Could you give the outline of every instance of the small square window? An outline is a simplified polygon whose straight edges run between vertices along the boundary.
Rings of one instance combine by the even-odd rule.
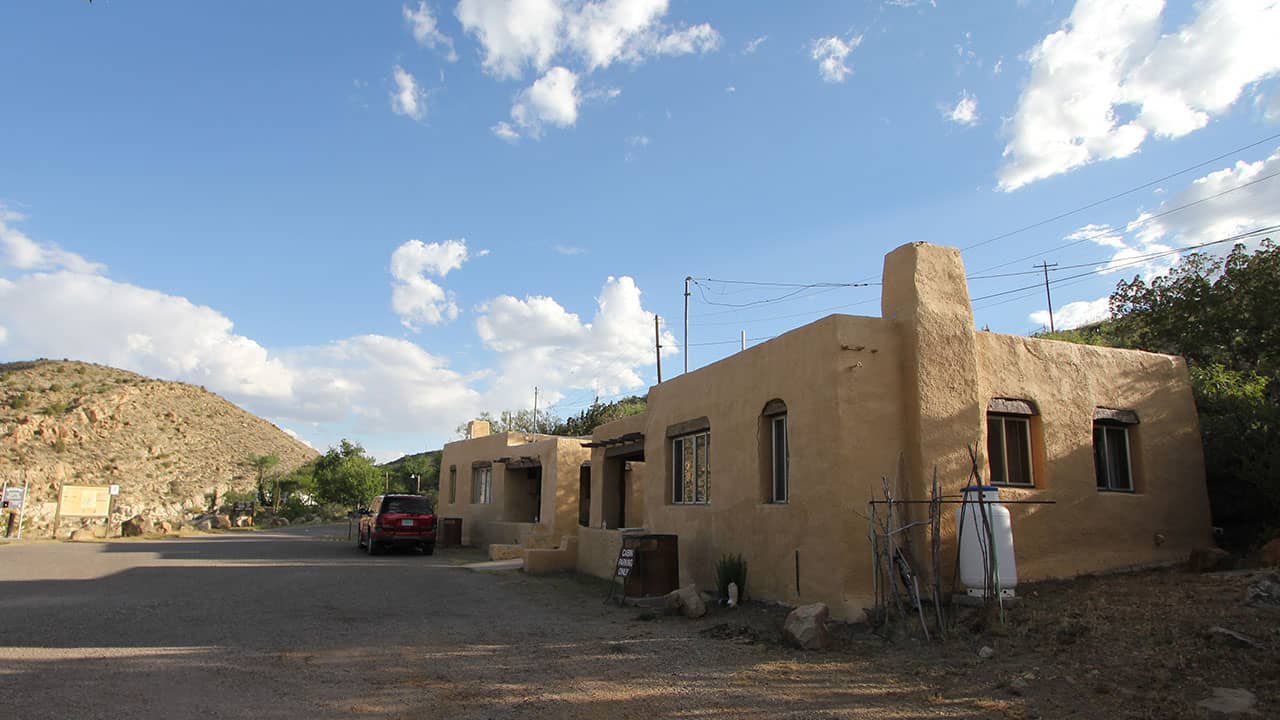
[[[1120,423],[1095,421],[1093,429],[1093,443],[1097,489],[1104,491],[1134,492],[1132,472],[1129,426]]]
[[[1031,452],[1031,440],[1030,419],[1026,417],[995,414],[988,414],[988,457],[989,458],[991,484],[1027,487],[1034,487],[1034,481]]]

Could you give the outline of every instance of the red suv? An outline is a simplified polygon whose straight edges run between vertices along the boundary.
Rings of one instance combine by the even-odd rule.
[[[370,555],[378,554],[384,548],[410,546],[420,548],[425,555],[432,555],[435,543],[435,520],[429,498],[418,495],[397,495],[382,495],[373,501],[371,508],[361,511],[357,539],[358,546],[366,549]]]

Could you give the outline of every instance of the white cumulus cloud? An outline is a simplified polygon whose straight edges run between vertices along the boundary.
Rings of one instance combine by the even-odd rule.
[[[511,109],[511,123],[501,122],[494,128],[495,135],[511,141],[521,134],[537,139],[541,137],[544,126],[569,127],[577,123],[578,107],[581,100],[577,87],[577,77],[571,70],[558,66],[552,68],[516,97]]]
[[[954,123],[966,126],[971,126],[977,124],[979,117],[977,107],[977,98],[964,90],[961,96],[954,106],[943,110],[944,117]]]
[[[825,82],[832,83],[841,83],[853,72],[847,61],[849,55],[861,44],[863,37],[859,35],[846,37],[831,36],[817,39],[813,41],[811,48],[811,58],[817,62],[820,75]]]
[[[392,276],[392,307],[406,328],[417,331],[424,325],[436,325],[458,317],[459,310],[454,297],[428,276],[432,275],[442,278],[451,271],[460,268],[468,258],[468,249],[465,240],[451,240],[429,243],[414,239],[403,243],[391,255],[390,271]]]
[[[414,76],[397,64],[393,69],[393,79],[395,87],[390,96],[391,108],[394,113],[407,116],[415,120],[421,120],[425,114],[426,109],[425,100],[425,93],[418,85]]]
[[[75,253],[67,251],[52,243],[38,243],[14,226],[25,219],[23,215],[0,205],[0,271],[6,267],[21,271],[43,271],[63,269],[78,273],[105,273],[106,267],[99,263],[89,261]]]
[[[403,16],[415,39],[419,44],[433,49],[440,48],[449,62],[456,62],[458,58],[451,38],[443,34],[439,29],[437,20],[425,0],[421,0],[416,6],[405,5],[402,9]]]
[[[1110,317],[1109,296],[1093,300],[1072,302],[1054,310],[1053,315],[1053,324],[1056,330],[1066,330],[1101,321]],[[1029,316],[1032,321],[1046,328],[1050,326],[1050,315],[1047,309],[1033,312]]]
[[[768,35],[756,37],[748,41],[744,46],[741,53],[745,55],[755,53],[763,43],[767,41]]]
[[[1230,108],[1249,86],[1280,71],[1280,54],[1274,51],[1275,38],[1280,32],[1280,4],[1272,0],[1211,0],[1195,5],[1196,17],[1173,33],[1161,35],[1163,0],[1078,0],[1063,28],[1048,35],[1030,53],[1031,75],[1007,127],[1009,138],[998,182],[1006,191],[1100,160],[1125,157],[1136,152],[1150,135],[1172,138],[1190,134]]]
[[[640,389],[646,383],[636,368],[647,367],[653,360],[653,314],[642,307],[640,290],[631,277],[609,277],[601,290],[594,317],[587,323],[550,297],[536,296],[520,299],[507,295],[496,297],[486,304],[476,322],[477,332],[486,345],[510,358],[501,369],[501,376],[489,391],[496,403],[511,402],[524,397],[535,383],[555,389],[590,389],[602,395]],[[669,331],[663,331],[664,355],[678,352],[676,339]]]

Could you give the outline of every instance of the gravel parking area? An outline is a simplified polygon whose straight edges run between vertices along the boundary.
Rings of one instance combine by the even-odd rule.
[[[1005,693],[1006,674],[1022,664],[1011,636],[996,645],[1012,664],[985,664],[974,656],[968,638],[941,648],[904,640],[892,646],[860,630],[842,630],[840,648],[826,653],[804,653],[775,643],[780,612],[765,605],[718,611],[696,622],[603,604],[605,584],[571,577],[530,577],[518,572],[486,573],[460,567],[480,557],[474,550],[439,550],[431,558],[408,553],[368,557],[345,540],[345,526],[162,540],[77,544],[44,542],[0,547],[0,616],[5,619],[0,648],[0,713],[16,718],[117,717],[123,712],[168,717],[616,718],[697,717],[826,718],[1125,717],[1100,711],[1123,696],[1096,696],[1098,683],[1081,674],[1090,693],[1047,694],[1061,683],[1042,669],[1027,692]]]

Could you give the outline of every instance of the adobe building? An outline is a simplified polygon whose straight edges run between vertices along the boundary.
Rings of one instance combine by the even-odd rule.
[[[585,507],[580,507],[579,492],[587,477],[590,452],[582,447],[584,439],[515,432],[491,434],[488,421],[468,422],[467,439],[445,444],[442,456],[437,514],[441,517],[462,518],[462,542],[480,547],[512,546],[505,555],[516,556],[528,548],[555,549],[567,538],[574,538],[580,520],[585,521]],[[503,549],[494,549],[495,554],[502,555]]]
[[[833,315],[649,389],[647,413],[600,426],[592,435],[586,526],[577,529],[576,566],[580,572],[611,578],[625,526],[678,535],[680,582],[714,588],[714,563],[726,553],[740,553],[748,563],[747,591],[752,598],[794,604],[824,601],[836,617],[857,620],[874,601],[867,503],[882,496],[882,477],[897,478],[895,496],[927,501],[935,466],[945,495],[958,496],[970,480],[969,446],[976,446],[983,481],[999,486],[1001,500],[1050,500],[1055,504],[1011,505],[1017,571],[1023,581],[1175,561],[1212,540],[1197,416],[1185,362],[1179,357],[976,331],[959,250],[913,242],[885,256],[881,318]],[[953,565],[955,530],[951,505],[943,525],[945,569]]]

